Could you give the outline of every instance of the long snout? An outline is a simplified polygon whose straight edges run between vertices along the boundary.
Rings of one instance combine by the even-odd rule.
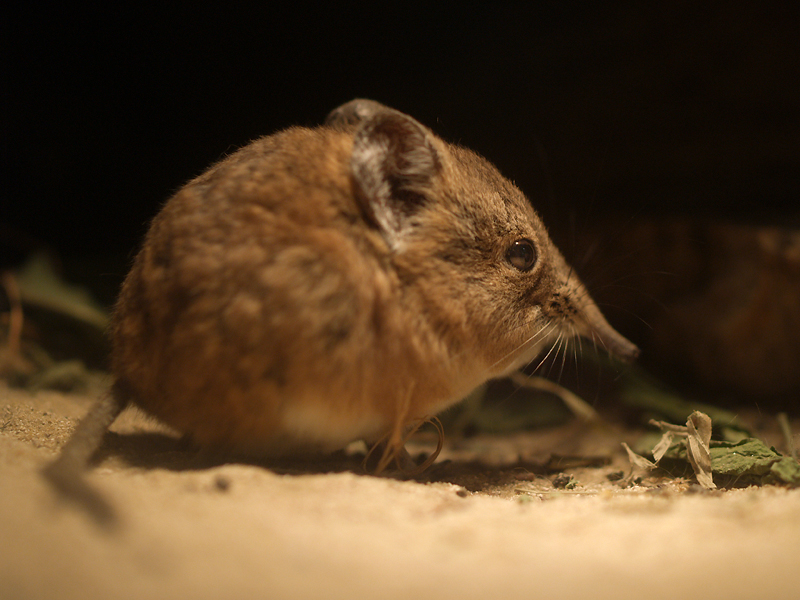
[[[612,356],[624,362],[632,362],[639,356],[639,348],[619,333],[605,322],[605,326],[592,331],[592,335],[598,339],[600,345],[604,347]]]
[[[606,320],[593,301],[590,305],[582,306],[575,323],[581,336],[595,343],[600,347],[604,349],[613,357],[624,362],[631,362],[639,356],[639,348],[615,330]]]

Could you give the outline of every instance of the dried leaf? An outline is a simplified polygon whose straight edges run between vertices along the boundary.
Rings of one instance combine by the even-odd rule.
[[[709,447],[711,438],[711,419],[703,413],[696,411],[689,416],[687,423],[687,457],[694,471],[699,484],[708,489],[712,489],[716,487],[713,481]]]
[[[664,421],[659,421],[654,419],[650,419],[648,424],[658,427],[663,431],[670,431],[678,434],[684,437],[688,434],[688,430],[686,426],[679,425],[675,425]]]
[[[712,422],[709,416],[699,411],[694,411],[687,420],[686,428],[689,435],[695,435],[702,441],[703,445],[707,447],[711,440],[712,428]]]
[[[622,445],[626,451],[631,465],[630,472],[624,478],[620,479],[618,483],[624,487],[630,486],[633,481],[636,469],[649,471],[657,468],[657,465],[640,455],[635,453],[627,444],[623,442]]]
[[[652,470],[657,468],[656,464],[641,456],[633,452],[627,444],[623,442],[622,445],[625,449],[628,455],[632,468],[635,467],[644,469],[648,470]]]
[[[664,432],[660,440],[653,449],[652,453],[656,464],[662,459],[672,444],[675,433],[669,430]]]

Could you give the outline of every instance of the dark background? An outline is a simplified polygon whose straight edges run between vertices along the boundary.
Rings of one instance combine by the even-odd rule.
[[[4,263],[13,260],[38,242],[47,244],[63,257],[104,254],[129,255],[158,206],[181,184],[233,148],[290,124],[318,124],[330,109],[356,96],[374,98],[411,114],[446,138],[470,146],[491,159],[530,196],[555,232],[607,211],[635,214],[709,212],[726,218],[772,220],[796,213],[800,195],[800,23],[796,1],[744,5],[726,2],[612,3],[531,3],[527,8],[406,3],[394,9],[387,4],[277,8],[264,2],[211,8],[177,8],[166,2],[157,8],[75,7],[14,9],[5,21],[2,145],[2,213]]]

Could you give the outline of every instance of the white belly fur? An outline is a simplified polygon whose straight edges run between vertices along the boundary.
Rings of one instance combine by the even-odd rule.
[[[295,403],[285,408],[282,417],[282,432],[289,450],[293,445],[300,449],[311,449],[326,452],[330,452],[343,448],[352,441],[363,439],[375,442],[391,425],[378,415],[365,412],[359,414],[337,410],[333,404],[313,403]]]

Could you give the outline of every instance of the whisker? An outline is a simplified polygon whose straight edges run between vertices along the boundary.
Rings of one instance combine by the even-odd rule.
[[[558,341],[558,345],[555,353],[552,360],[551,372],[558,360],[559,355],[563,356],[564,352],[564,348],[566,344],[566,336],[563,330],[562,330],[559,336]],[[559,382],[562,370],[563,372],[563,364],[562,367],[559,371]]]
[[[657,305],[661,309],[666,313],[670,313],[670,308],[654,295],[650,293],[646,292],[634,287],[624,286],[614,286],[627,291],[631,291],[636,293]],[[603,304],[602,302],[597,305]]]
[[[633,311],[629,309],[615,305],[607,303],[603,303],[601,306],[613,308],[621,311],[633,317],[645,325],[648,329],[653,330],[653,326],[640,316]]]
[[[535,373],[544,363],[553,351],[555,347],[555,342],[551,345],[550,349],[541,360],[540,360],[538,365],[534,368],[533,372]]]
[[[576,370],[578,369],[578,351],[580,351],[582,355],[582,337],[576,334],[574,325],[572,325],[573,333],[573,339],[577,338],[577,343],[572,343],[574,361]]]
[[[556,323],[551,322],[544,326],[537,332],[531,336],[516,348],[510,351],[492,364],[489,368],[493,369],[506,360],[512,355],[533,342],[540,336],[546,337],[556,327]]]
[[[547,378],[551,378],[554,365],[554,361],[555,361],[558,355],[560,343],[562,338],[563,332],[559,332],[559,335],[553,343],[552,350],[554,350],[553,358],[548,363]]]
[[[558,376],[557,381],[559,384],[562,378],[565,366],[567,353],[566,349],[569,344],[569,340],[565,337],[563,340],[563,346],[561,349],[561,365]]]
[[[624,253],[614,255],[610,260],[606,260],[591,268],[591,276],[587,276],[583,281],[587,286],[596,289],[595,282],[602,281],[604,276],[608,273],[613,273],[616,267],[620,265],[626,265],[626,261],[631,257],[637,255],[638,249],[633,249]],[[668,271],[652,270],[648,270],[636,272],[630,272],[630,269],[625,269],[626,274],[618,276],[624,279],[652,275],[676,276],[676,273]],[[593,246],[600,246],[596,242]]]

